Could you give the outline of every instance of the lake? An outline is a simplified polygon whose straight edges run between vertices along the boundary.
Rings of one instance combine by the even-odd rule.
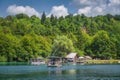
[[[0,80],[120,80],[120,65],[111,65],[113,64],[109,65],[106,64],[102,65],[79,65],[81,64],[73,65],[66,65],[68,64],[64,65],[60,68],[54,68],[56,67],[52,68],[48,67],[45,65],[34,66],[30,65],[1,65],[0,68]]]

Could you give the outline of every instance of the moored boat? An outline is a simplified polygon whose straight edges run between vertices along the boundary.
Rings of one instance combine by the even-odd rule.
[[[30,62],[32,65],[36,65],[45,64],[45,60],[40,58],[32,58],[30,61]]]
[[[49,67],[61,67],[62,65],[62,58],[60,57],[54,56],[52,56],[48,58],[47,65]]]

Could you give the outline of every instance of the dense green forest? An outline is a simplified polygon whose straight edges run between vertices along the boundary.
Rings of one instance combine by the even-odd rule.
[[[58,18],[52,15],[50,16],[52,17],[46,17],[46,13],[43,13],[41,17],[42,18],[39,18],[34,15],[30,17],[29,16],[25,14],[9,15],[4,18],[0,16],[0,61],[29,61],[30,59],[31,58],[42,57],[46,58],[51,55],[55,55],[63,57],[69,53],[72,52],[76,52],[79,56],[83,56],[88,55],[94,58],[109,59],[120,59],[120,15],[114,15],[114,16],[109,14],[105,15],[101,15],[93,17],[88,17],[83,14],[74,16],[72,15],[71,14],[65,17],[60,17]]]

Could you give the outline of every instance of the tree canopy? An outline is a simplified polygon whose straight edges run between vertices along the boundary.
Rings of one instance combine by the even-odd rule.
[[[32,58],[35,58],[41,56],[45,58],[46,58],[54,53],[55,55],[64,57],[67,54],[71,52],[77,52],[79,56],[83,56],[88,55],[94,57],[92,58],[111,59],[120,59],[120,15],[109,15],[111,14],[104,15],[100,15],[93,17],[88,17],[83,14],[74,16],[71,14],[65,17],[61,17],[57,18],[57,17],[52,15],[49,17],[47,17],[44,11],[41,18],[39,18],[34,15],[30,17],[29,16],[25,14],[9,15],[5,17],[0,17],[0,61],[29,61],[31,57]]]
[[[69,52],[74,52],[74,48],[72,40],[68,39],[67,36],[63,36],[65,35],[61,36],[57,36],[55,40],[54,41],[53,47],[53,51],[51,55],[62,56],[60,57],[65,57],[65,55],[71,53]]]

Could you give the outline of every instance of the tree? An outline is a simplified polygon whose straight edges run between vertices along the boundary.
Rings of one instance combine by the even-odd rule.
[[[67,33],[68,27],[68,25],[66,19],[64,19],[60,21],[59,29],[60,29],[62,33]]]
[[[41,24],[44,25],[45,24],[46,16],[45,12],[43,12],[41,19]]]
[[[25,61],[29,61],[31,57],[32,58],[39,57],[41,56],[44,57],[48,57],[48,55],[49,55],[51,50],[51,46],[48,41],[49,39],[44,38],[46,37],[40,36],[35,35],[37,34],[31,33],[29,34],[24,36],[21,41],[22,47],[24,51],[24,53],[21,53],[21,57],[23,54],[25,58]]]
[[[85,32],[84,31],[82,28],[77,34],[77,40],[78,40],[76,44],[76,46],[79,50],[84,51],[85,47],[89,45],[91,42],[92,38]]]
[[[23,18],[28,19],[29,19],[29,16],[26,14],[21,13],[19,14],[14,15],[18,18],[16,19],[25,19]]]
[[[16,37],[11,34],[0,34],[0,38],[1,36],[0,41],[0,55],[2,58],[3,59],[6,61],[9,61],[7,62],[12,61],[14,61],[12,60],[16,57],[15,48],[14,48],[16,45],[17,40]],[[7,59],[4,59],[5,57]]]
[[[89,54],[92,55],[92,56],[97,58],[106,59],[115,58],[116,57],[116,53],[115,55],[116,51],[115,45],[110,39],[110,37],[109,37],[107,32],[102,30],[103,31],[100,31],[96,34],[95,35],[93,39],[93,41],[89,47],[92,52],[94,55],[93,55],[88,52],[85,53]]]
[[[67,54],[69,54],[69,53],[74,51],[74,48],[73,43],[69,38],[68,40],[67,36],[57,36],[57,37],[54,41],[53,45],[52,54],[50,55],[54,55],[63,57]]]
[[[117,38],[116,44],[117,54],[117,59],[120,59],[120,45],[119,47],[120,43],[120,34],[118,34],[116,38]]]
[[[51,52],[55,55],[64,57],[67,54],[71,52],[77,52],[79,56],[81,56],[88,55],[96,58],[107,59],[113,58],[116,59],[120,59],[120,15],[113,15],[115,16],[108,14],[103,16],[103,15],[98,16],[94,17],[88,17],[83,14],[74,16],[72,14],[68,15],[65,17],[61,17],[57,18],[56,16],[51,15],[51,17],[46,17],[46,15],[44,11],[41,18],[37,17],[34,15],[30,17],[27,15],[22,13],[20,14],[13,15],[9,15],[4,18],[0,16],[0,61],[29,61],[31,57],[32,58],[36,58],[40,56],[44,57],[45,58],[49,56]]]
[[[53,13],[50,18],[51,25],[53,26],[57,25],[57,20],[58,22],[56,15],[54,18]]]

